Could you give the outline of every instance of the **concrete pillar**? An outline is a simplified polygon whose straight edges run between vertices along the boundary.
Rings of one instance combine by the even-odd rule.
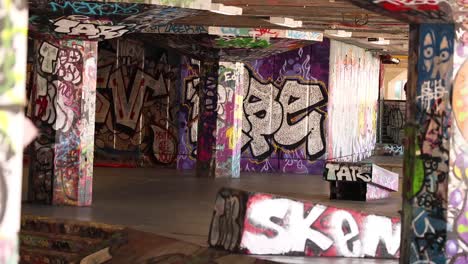
[[[198,129],[196,173],[198,177],[215,177],[215,158],[216,136],[217,114],[217,108],[218,96],[217,91],[219,68],[219,61],[202,61],[200,69],[201,81],[201,85],[199,89],[199,105],[200,109],[199,114]]]
[[[27,47],[27,32],[28,16],[27,3],[23,1],[14,1],[0,0],[0,4],[2,11],[0,18],[1,29],[0,48],[0,65],[1,69],[0,74],[0,263],[14,264],[18,262],[18,233],[20,229],[21,195],[23,146],[25,126],[23,108],[25,104],[26,63]]]
[[[215,177],[225,177],[240,178],[240,163],[242,143],[241,144],[242,127],[243,105],[243,76],[244,68],[242,63],[235,63],[221,62],[219,67],[218,92],[218,111],[216,137],[216,148]]]
[[[90,206],[92,201],[92,186],[95,114],[97,57],[97,42],[77,40],[46,40],[44,41],[36,41],[34,47],[35,59],[33,95],[34,102],[33,117],[34,122],[39,128],[39,135],[32,147],[30,170],[29,200],[36,202],[50,203],[57,205]]]
[[[177,170],[192,170],[196,168],[198,134],[199,102],[199,96],[200,78],[199,74],[200,62],[196,60],[183,56],[181,59],[181,67],[180,74],[181,84],[180,95],[181,106],[179,112],[179,147],[177,163]]]
[[[400,263],[446,263],[445,244],[447,237],[447,211],[449,167],[450,133],[452,111],[450,101],[452,82],[454,28],[453,24],[422,24],[420,25],[411,25],[410,32],[409,69],[408,90],[407,99],[409,108],[407,112],[407,140],[405,148],[405,153],[403,195],[402,242]]]
[[[203,177],[232,177],[236,178],[240,177],[241,132],[242,130],[242,104],[243,100],[242,81],[243,65],[239,63],[215,62],[202,62],[201,69],[202,82],[199,90],[200,106],[198,128],[197,167],[197,175]]]

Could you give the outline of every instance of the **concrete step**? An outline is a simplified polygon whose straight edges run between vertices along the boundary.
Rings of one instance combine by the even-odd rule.
[[[48,249],[40,248],[34,248],[30,247],[26,248],[22,247],[20,250],[20,264],[40,264],[44,263],[57,264],[75,264],[79,263],[80,259],[79,254],[74,253],[70,253]]]
[[[77,221],[52,219],[44,217],[33,217],[23,216],[21,223],[21,232],[38,232],[43,233],[58,234],[81,237],[84,238],[99,239],[103,240],[108,239],[119,229],[123,229],[124,228],[109,225],[93,223],[89,223]]]
[[[80,237],[76,236],[64,235],[49,233],[38,232],[28,231],[22,231],[19,236],[20,240],[20,246],[27,248],[40,248],[60,251],[61,252],[78,253],[82,253],[92,248],[97,247],[101,243],[105,241],[101,239],[93,239]]]
[[[123,227],[86,222],[66,220],[53,219],[42,217],[23,216],[20,234],[20,253],[21,263],[48,264],[74,263],[89,264],[93,264],[104,263],[113,257],[110,253],[111,248],[119,246],[126,243],[127,239]]]

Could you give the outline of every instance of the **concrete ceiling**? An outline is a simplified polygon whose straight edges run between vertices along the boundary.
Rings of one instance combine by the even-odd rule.
[[[303,21],[303,27],[297,30],[308,30],[322,32],[328,29],[339,29],[349,31],[353,33],[352,38],[336,38],[342,41],[369,49],[378,50],[384,53],[389,53],[397,55],[403,55],[407,54],[409,25],[407,23],[372,12],[354,5],[349,1],[343,0],[230,0],[213,0],[213,3],[221,3],[225,5],[241,7],[243,10],[243,16],[229,16],[221,15],[207,11],[203,11],[196,15],[175,20],[174,23],[203,25],[211,26],[247,27],[256,28],[260,27],[265,28],[279,29],[284,28],[268,22],[270,16],[290,17],[295,19]],[[367,41],[367,37],[381,37],[390,40],[390,45],[375,45]],[[326,37],[335,38],[332,35]]]
[[[170,29],[170,34],[207,34],[210,27],[224,27],[284,30],[289,29],[268,22],[271,16],[288,17],[303,21],[303,26],[293,30],[323,32],[330,29],[352,31],[352,38],[339,38],[325,34],[324,36],[352,44],[381,53],[388,53],[394,55],[407,55],[408,50],[409,22],[421,22],[421,17],[407,15],[403,12],[390,12],[387,3],[396,3],[401,0],[381,0],[377,1],[357,0],[212,0],[212,3],[219,3],[228,6],[237,6],[243,9],[243,16],[230,16],[213,13],[207,10],[193,9],[193,3],[206,3],[210,0],[177,1],[167,0],[130,0],[113,3],[105,1],[87,1],[59,0],[51,1],[38,0],[30,2],[30,34],[51,34],[58,37],[86,38],[94,40],[99,40],[117,37],[134,33],[161,33],[169,25],[175,25],[183,28],[188,27],[192,32],[175,32]],[[390,45],[377,45],[367,41],[368,37],[383,38],[390,41]],[[74,27],[81,27],[77,34],[73,34]],[[95,28],[83,27],[83,25],[95,25]],[[297,40],[301,45],[313,42],[306,42]],[[103,32],[97,37],[92,35],[98,32]],[[106,32],[111,27],[112,33]],[[89,34],[82,31],[89,30]],[[443,5],[440,10],[445,10]]]

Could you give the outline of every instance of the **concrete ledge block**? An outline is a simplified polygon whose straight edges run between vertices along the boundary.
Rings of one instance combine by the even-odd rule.
[[[210,228],[208,243],[212,247],[242,254],[267,255],[309,256],[324,257],[358,257],[381,258],[399,258],[400,235],[401,229],[400,219],[370,214],[347,209],[342,209],[329,206],[277,196],[272,194],[250,192],[224,188],[218,192]]]
[[[386,198],[389,197],[391,192],[397,192],[399,187],[399,175],[371,163],[358,163],[336,162],[326,162],[323,179],[330,182],[330,199],[347,200],[355,200],[362,201]]]

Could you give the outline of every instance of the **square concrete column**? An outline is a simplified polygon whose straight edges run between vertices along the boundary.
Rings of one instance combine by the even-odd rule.
[[[452,106],[449,101],[452,91],[452,77],[454,46],[454,24],[423,24],[410,26],[409,72],[409,78],[407,86],[408,94],[407,129],[407,140],[405,148],[403,203],[401,263],[446,263],[445,245],[447,238],[448,188],[447,190],[450,169],[449,165],[450,139],[450,131],[452,124]]]
[[[197,164],[197,175],[201,177],[232,177],[236,178],[240,176],[241,133],[242,129],[242,107],[243,93],[242,89],[243,65],[240,63],[214,62],[202,62],[201,67],[201,72],[202,79],[199,91],[200,105],[198,129]]]
[[[35,62],[34,71],[34,84],[32,93],[33,107],[33,120],[40,130],[40,134],[33,144],[31,153],[29,197],[30,201],[59,205],[90,206],[92,201],[92,187],[95,115],[96,86],[97,42],[77,40],[46,40],[35,42],[34,49]]]
[[[217,92],[219,68],[219,61],[202,61],[200,66],[201,84],[199,90],[199,108],[200,106],[198,125],[197,155],[196,172],[197,176],[202,177],[215,177],[215,162],[216,154],[215,150],[216,146],[216,137],[217,115],[218,117],[217,108],[218,96]]]
[[[216,148],[215,177],[225,177],[240,178],[240,163],[242,143],[241,141],[242,129],[243,105],[243,80],[244,67],[243,63],[237,63],[221,62],[219,67],[218,90],[218,109],[216,137]]]

